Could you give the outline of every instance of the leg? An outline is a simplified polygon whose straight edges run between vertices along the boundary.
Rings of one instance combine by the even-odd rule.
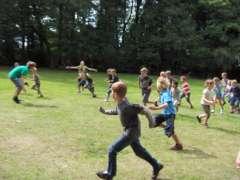
[[[159,164],[156,159],[154,159],[151,155],[140,143],[139,139],[136,140],[131,143],[131,146],[134,152],[137,156],[151,164],[153,168],[159,167],[158,166]]]
[[[190,99],[191,94],[189,92],[189,95],[188,93],[186,97],[185,95],[186,99],[186,100],[190,106],[191,110],[193,107],[193,106]]]
[[[108,161],[108,166],[107,171],[111,177],[115,176],[116,174],[117,165],[116,161],[117,153],[118,153],[122,150],[129,145],[130,145],[132,140],[127,136],[122,135],[124,136],[121,137],[114,143],[110,146],[108,156],[109,160]]]
[[[23,88],[21,81],[22,80],[18,78],[16,79],[11,79],[11,80],[14,84],[16,86],[16,90],[14,94],[13,99],[16,103],[20,103],[19,99],[18,98],[18,97],[20,94]]]
[[[110,96],[112,91],[111,88],[111,86],[109,86],[107,91],[107,95],[105,99],[105,101],[109,101]]]
[[[139,139],[136,139],[136,140],[132,142],[131,146],[134,152],[137,156],[151,164],[152,168],[153,168],[153,172],[152,179],[155,180],[156,180],[160,170],[163,168],[163,165],[159,163],[158,162],[157,160],[153,158],[149,152],[141,145]]]
[[[40,89],[40,83],[38,83],[36,87],[39,97],[43,97],[43,95]]]

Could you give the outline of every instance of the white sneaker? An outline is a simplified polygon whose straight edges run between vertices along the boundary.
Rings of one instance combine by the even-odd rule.
[[[216,111],[213,109],[212,108],[211,113],[214,113]]]
[[[220,114],[223,114],[223,109],[221,109],[220,112]]]

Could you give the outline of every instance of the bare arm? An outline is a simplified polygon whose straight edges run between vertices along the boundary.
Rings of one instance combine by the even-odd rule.
[[[208,99],[204,97],[203,100],[204,102],[212,105],[214,104],[214,101],[208,100]]]
[[[142,111],[141,109],[140,114],[145,115],[145,116],[147,119],[149,124],[149,128],[154,128],[155,127],[155,123],[152,115],[150,111],[145,107],[141,106],[142,107]]]
[[[79,69],[79,66],[66,66],[66,69],[75,69],[75,70]]]
[[[104,114],[109,115],[118,115],[117,109],[107,110],[103,109],[105,108],[99,107],[99,111]]]
[[[155,105],[149,106],[149,109],[154,110],[160,110],[168,107],[168,103],[163,103],[165,104],[161,104],[158,106],[153,106]]]
[[[97,72],[97,69],[91,68],[90,68],[86,66],[86,69],[89,71]]]

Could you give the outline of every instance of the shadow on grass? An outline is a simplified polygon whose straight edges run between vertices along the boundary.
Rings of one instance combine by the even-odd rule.
[[[58,108],[58,106],[52,105],[39,104],[27,103],[22,103],[23,106],[30,107],[44,108]]]
[[[192,155],[190,158],[195,159],[204,159],[217,158],[217,156],[210,154],[207,153],[198,148],[194,147],[190,148],[192,149],[185,149],[181,151],[178,151],[178,153]]]
[[[192,115],[184,114],[179,114],[181,113],[177,114],[177,118],[180,120],[182,120],[192,122],[194,123],[197,122],[196,116]]]
[[[239,131],[229,130],[231,129],[226,129],[219,127],[209,127],[209,129],[212,129],[224,132],[228,134],[235,135],[240,135],[240,132]]]

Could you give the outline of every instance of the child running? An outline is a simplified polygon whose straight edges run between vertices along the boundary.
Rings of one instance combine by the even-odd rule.
[[[187,102],[190,106],[191,109],[193,109],[193,105],[192,105],[190,97],[191,95],[190,84],[189,86],[188,80],[186,76],[181,76],[180,79],[182,83],[182,92],[181,99],[185,97],[185,98]]]
[[[149,97],[151,93],[152,83],[152,79],[149,77],[148,72],[149,72],[147,68],[145,67],[144,67],[140,70],[140,74],[138,78],[139,86],[140,90],[141,88],[142,93],[142,97],[143,97],[142,101],[144,106],[146,106],[147,103],[149,103]]]
[[[230,98],[230,103],[231,109],[230,113],[239,113],[240,111],[239,107],[240,103],[240,88],[238,84],[237,80],[232,80],[231,83],[231,88],[230,92],[232,95]]]
[[[229,82],[228,76],[226,72],[224,72],[221,74],[222,80],[221,78],[221,82],[223,89],[223,98],[222,96],[223,100],[223,104],[224,104],[227,102],[225,101],[226,89]]]
[[[214,83],[214,89],[216,97],[216,101],[219,103],[220,107],[220,112],[222,115],[223,111],[224,102],[223,99],[223,89],[221,81],[218,77],[214,77],[213,79]],[[213,113],[215,110],[215,105],[213,105],[213,111],[214,109]]]
[[[130,145],[136,155],[141,158],[150,163],[153,169],[152,180],[156,180],[159,173],[163,166],[162,164],[158,163],[158,161],[152,157],[148,151],[141,145],[140,140],[140,122],[137,114],[145,114],[149,121],[149,127],[153,127],[153,122],[151,114],[144,106],[138,105],[130,104],[126,98],[127,86],[123,82],[119,81],[112,85],[112,95],[117,104],[116,110],[104,110],[101,106],[99,110],[103,113],[109,115],[120,115],[120,120],[123,127],[123,133],[119,139],[114,143],[110,146],[108,154],[108,166],[106,171],[101,171],[97,173],[97,176],[102,179],[108,180],[112,180],[116,174],[117,164],[116,160],[117,158],[117,154],[125,148]]]
[[[109,101],[110,95],[112,91],[111,88],[113,83],[118,82],[119,80],[119,78],[118,78],[116,69],[108,69],[107,72],[108,78],[108,82],[109,84],[107,93],[106,97],[104,101],[107,101],[105,102]]]
[[[177,81],[173,81],[172,83],[171,92],[174,102],[174,106],[175,106],[177,113],[179,108],[180,102],[181,91],[178,87],[178,83]]]
[[[93,82],[93,81],[90,77],[90,75],[86,72],[90,71],[97,72],[97,69],[91,68],[90,68],[86,66],[84,61],[81,61],[79,66],[67,66],[66,69],[74,69],[78,70],[78,92],[81,93],[81,87],[87,87],[87,89],[91,92],[92,96],[92,97],[96,97],[96,95],[94,91]],[[91,83],[87,80],[89,80],[93,83]],[[88,84],[89,83],[91,84]]]
[[[43,95],[40,89],[40,84],[41,86],[40,81],[40,76],[39,76],[37,67],[33,67],[31,70],[32,72],[34,84],[32,87],[33,90],[36,90],[39,96],[39,97],[43,97]]]
[[[175,144],[172,148],[171,146],[171,150],[182,150],[183,148],[182,144],[179,139],[175,132],[174,123],[176,116],[176,111],[174,106],[173,99],[171,93],[169,89],[169,85],[167,81],[168,80],[161,79],[158,83],[158,84],[157,88],[160,93],[159,98],[160,96],[159,103],[160,101],[160,105],[156,106],[152,105],[153,106],[149,106],[149,109],[154,110],[162,110],[162,113],[155,116],[154,118],[154,122],[155,126],[158,126],[166,128],[165,129],[165,135],[168,137],[172,137],[175,143]],[[166,121],[166,125],[161,124]]]
[[[214,88],[214,84],[213,80],[209,79],[205,81],[205,89],[203,90],[203,94],[201,100],[202,110],[203,108],[204,113],[197,116],[196,117],[199,123],[201,123],[203,119],[205,120],[204,123],[205,126],[208,127],[208,121],[210,117],[211,113],[210,106],[213,106],[215,103],[215,93],[213,89]]]
[[[36,63],[32,61],[28,61],[26,65],[24,66],[18,66],[14,68],[9,72],[8,76],[13,83],[16,87],[16,90],[13,97],[13,101],[18,104],[20,103],[20,101],[18,97],[22,90],[23,90],[23,86],[24,86],[22,82],[23,75],[24,76],[25,76],[29,73],[29,69],[30,70],[36,66]]]

